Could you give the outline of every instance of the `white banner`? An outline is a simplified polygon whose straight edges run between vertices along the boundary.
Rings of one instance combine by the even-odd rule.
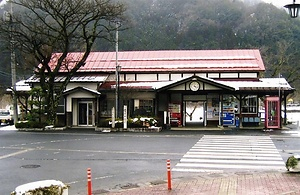
[[[127,129],[127,105],[124,105],[123,114],[123,128],[126,129]]]

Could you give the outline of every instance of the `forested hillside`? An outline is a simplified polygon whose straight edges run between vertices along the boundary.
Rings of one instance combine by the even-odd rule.
[[[119,33],[119,50],[171,50],[194,49],[240,49],[259,48],[262,54],[265,65],[267,69],[266,76],[271,77],[276,77],[280,74],[287,79],[296,88],[300,87],[299,81],[300,77],[300,39],[300,23],[299,19],[291,19],[284,8],[280,9],[270,4],[262,3],[254,5],[244,3],[238,0],[129,0],[122,0],[127,6],[127,23],[122,24],[122,29]],[[114,44],[102,40],[98,41],[94,49],[96,51],[113,51],[115,48]],[[1,61],[0,72],[10,72],[9,65],[5,59],[10,57],[1,55]],[[18,71],[19,78],[23,76],[24,71]],[[25,67],[21,60],[18,61],[20,67]],[[7,77],[0,77],[0,79],[7,79]],[[2,84],[7,83],[0,80]]]

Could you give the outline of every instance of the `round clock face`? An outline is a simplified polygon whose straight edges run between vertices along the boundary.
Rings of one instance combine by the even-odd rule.
[[[194,81],[190,83],[190,88],[192,91],[196,91],[199,90],[200,86],[199,82]]]

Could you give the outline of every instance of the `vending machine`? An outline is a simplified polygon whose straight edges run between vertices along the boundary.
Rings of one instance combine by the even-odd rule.
[[[181,114],[181,105],[179,104],[174,103],[170,103],[169,105],[170,121],[170,125],[176,127],[181,126],[182,124],[181,117],[182,119]]]

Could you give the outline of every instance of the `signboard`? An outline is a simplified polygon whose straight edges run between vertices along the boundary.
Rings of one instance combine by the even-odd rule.
[[[113,106],[112,111],[112,128],[115,128],[115,109]]]
[[[123,114],[123,128],[126,129],[127,129],[127,105],[124,105]]]

